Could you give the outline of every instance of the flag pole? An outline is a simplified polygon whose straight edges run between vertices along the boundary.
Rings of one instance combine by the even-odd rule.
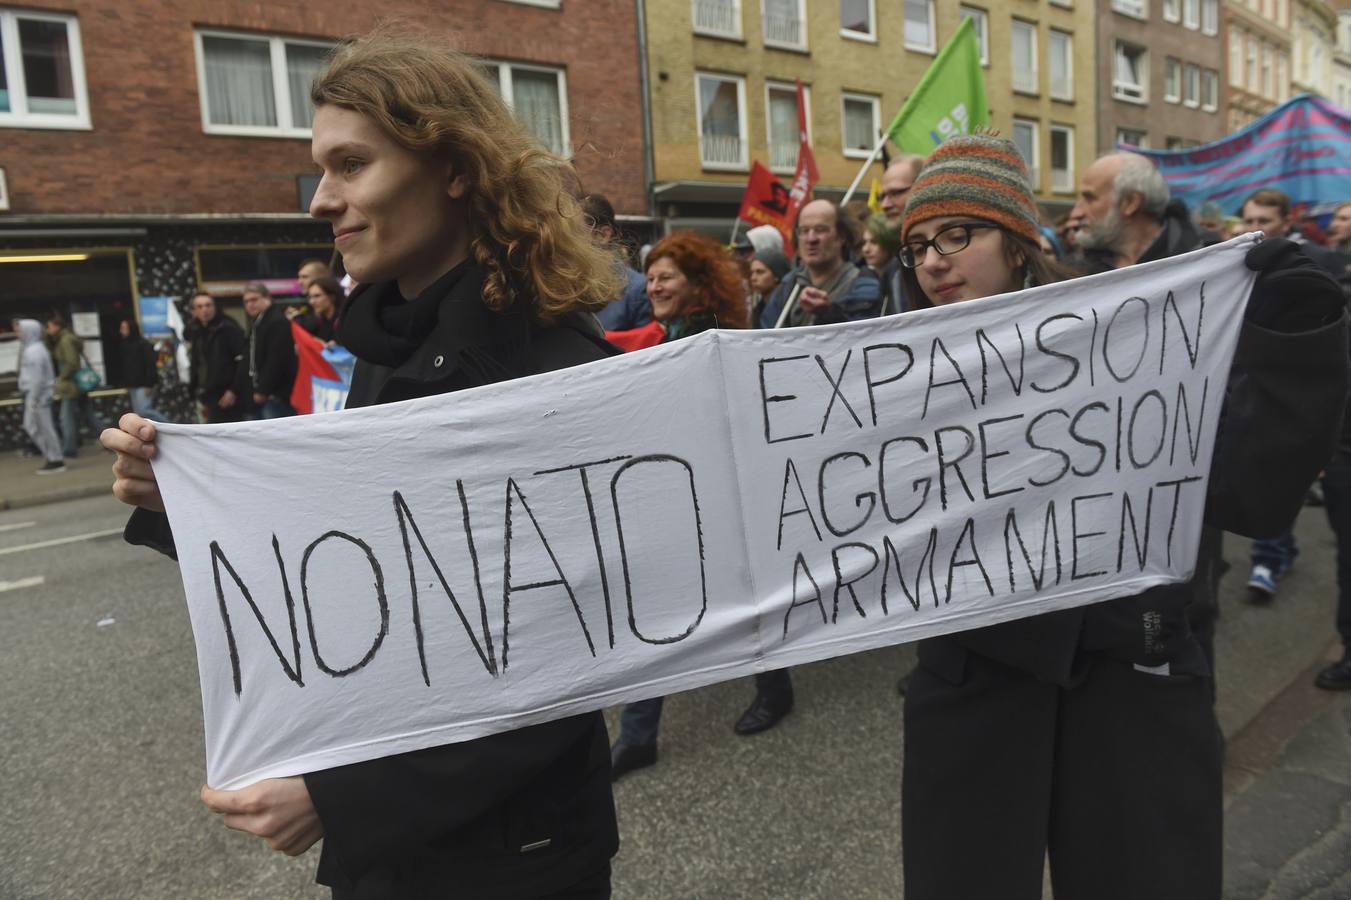
[[[881,138],[861,168],[840,202],[840,206],[847,204],[855,192],[871,166],[880,154],[889,138],[889,134],[883,134]]]
[[[740,216],[739,216],[734,219],[734,223],[730,238],[729,239],[728,245],[734,247],[737,235],[741,222]]]

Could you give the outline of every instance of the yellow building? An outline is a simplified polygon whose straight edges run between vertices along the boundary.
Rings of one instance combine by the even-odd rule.
[[[938,0],[645,0],[646,50],[650,96],[654,192],[658,214],[672,227],[697,227],[715,234],[729,232],[753,160],[762,161],[788,182],[797,163],[796,78],[806,87],[810,139],[821,176],[817,195],[838,198],[853,179],[879,137],[965,15],[975,19],[982,46],[991,125],[1020,144],[1033,170],[1039,197],[1052,212],[1069,207],[1079,172],[1094,158],[1093,4],[1087,0],[1022,0],[1012,13],[1006,4]],[[880,161],[863,181],[864,197],[872,176],[881,175]]]

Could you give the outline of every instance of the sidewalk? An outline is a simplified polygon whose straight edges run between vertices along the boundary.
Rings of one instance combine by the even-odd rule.
[[[113,455],[94,444],[86,444],[75,459],[66,460],[66,471],[43,475],[35,474],[44,461],[39,457],[22,457],[15,450],[0,451],[0,510],[21,508],[111,493]]]
[[[1345,900],[1351,896],[1351,692],[1326,692],[1313,687],[1313,677],[1325,665],[1339,658],[1340,645],[1277,696],[1229,742],[1226,753],[1225,780],[1226,810],[1225,816],[1224,897],[1228,900],[1307,898],[1314,900]]]

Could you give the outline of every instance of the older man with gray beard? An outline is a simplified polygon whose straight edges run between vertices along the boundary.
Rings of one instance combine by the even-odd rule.
[[[1149,160],[1137,154],[1119,152],[1103,156],[1086,169],[1081,179],[1079,194],[1070,218],[1079,223],[1077,242],[1084,255],[1082,268],[1089,274],[1173,256],[1199,248],[1203,242],[1182,201],[1170,201],[1170,193],[1162,176]]]

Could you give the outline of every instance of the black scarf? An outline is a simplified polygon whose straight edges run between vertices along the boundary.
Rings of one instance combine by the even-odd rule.
[[[474,292],[481,294],[481,275],[469,261],[457,265],[410,301],[403,297],[394,281],[364,286],[350,297],[339,323],[337,340],[360,360],[395,368],[407,361],[438,324],[442,303],[466,278],[480,284]]]

